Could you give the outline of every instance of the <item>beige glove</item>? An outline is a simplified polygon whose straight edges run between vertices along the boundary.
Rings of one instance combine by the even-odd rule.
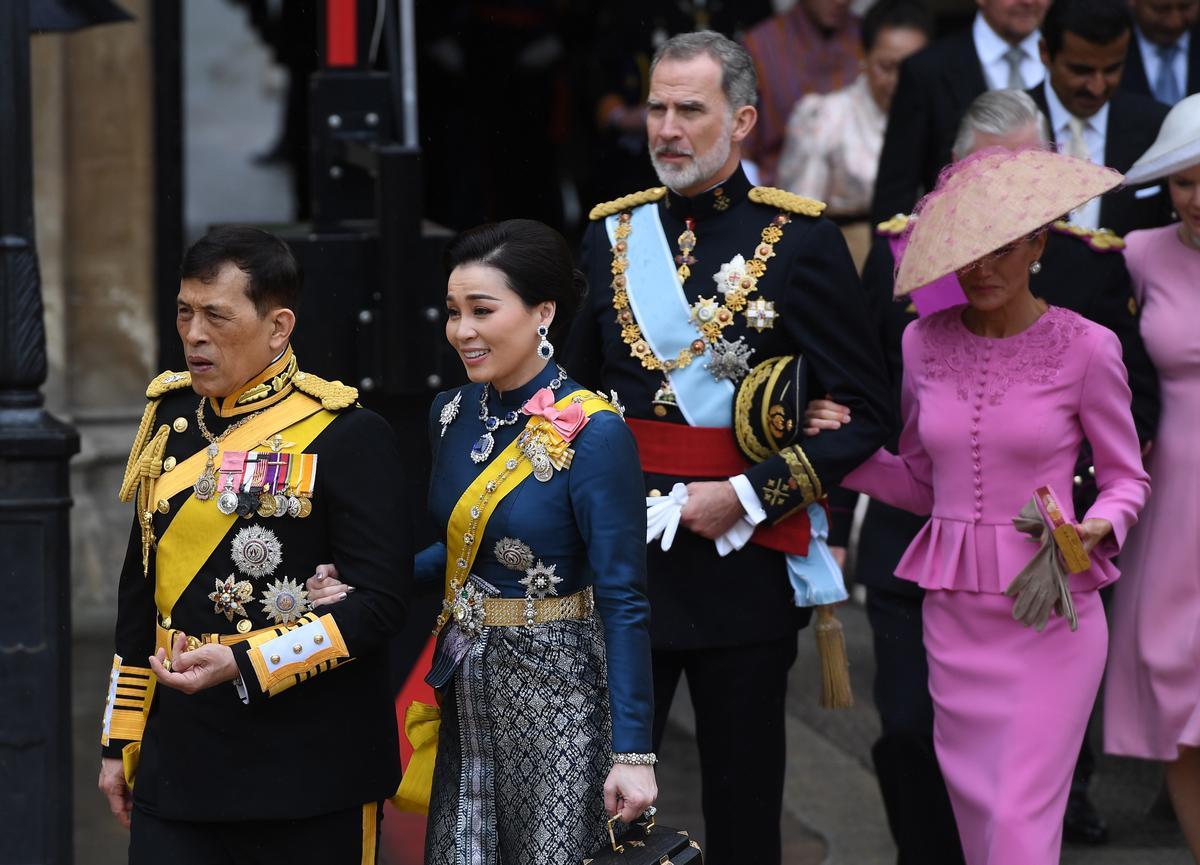
[[[1061,560],[1049,526],[1045,522],[1035,500],[1031,499],[1013,521],[1015,528],[1040,542],[1040,547],[1027,565],[1022,569],[1005,590],[1005,596],[1016,598],[1013,609],[1013,617],[1027,626],[1032,626],[1039,632],[1045,628],[1052,610],[1067,620],[1072,631],[1077,630],[1078,622],[1065,568]]]

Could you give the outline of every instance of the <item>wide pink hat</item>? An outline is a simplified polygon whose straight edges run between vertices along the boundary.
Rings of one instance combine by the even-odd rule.
[[[1043,149],[1012,150],[993,146],[944,168],[935,189],[920,202],[897,274],[894,292],[897,298],[958,270],[1060,218],[1083,203],[1119,185],[1123,176],[1114,170]]]

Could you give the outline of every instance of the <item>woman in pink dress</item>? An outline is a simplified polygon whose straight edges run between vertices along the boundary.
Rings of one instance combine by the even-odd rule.
[[[1149,455],[1149,469],[1156,490],[1120,559],[1125,577],[1115,592],[1112,608],[1112,640],[1105,692],[1105,749],[1110,753],[1165,762],[1168,790],[1194,859],[1200,862],[1200,450],[1197,446],[1197,429],[1200,419],[1200,259],[1200,94],[1177,103],[1165,119],[1157,141],[1132,168],[1127,181],[1139,183],[1164,178],[1180,223],[1128,234],[1125,256],[1136,296],[1142,307],[1141,333],[1160,380],[1162,413],[1157,438]]]
[[[846,478],[843,484],[897,507],[932,516],[898,564],[897,576],[925,587],[923,624],[935,718],[934,739],[969,865],[1057,865],[1071,775],[1104,668],[1108,631],[1097,590],[1119,575],[1111,562],[1148,494],[1119,344],[1113,333],[1064,308],[1048,306],[1029,293],[1029,273],[1038,271],[1048,222],[1120,181],[1117,173],[1047,151],[990,148],[947,168],[934,192],[923,202],[895,283],[900,295],[955,271],[969,302],[916,320],[903,333],[902,430],[898,457],[882,450]],[[1014,601],[1005,591],[1039,548],[1012,523],[1038,487],[1049,485],[1072,520],[1070,491],[1079,445],[1086,436],[1093,446],[1100,497],[1075,528],[1090,554],[1090,568],[1068,579],[1079,623],[1075,631],[1044,602],[1026,618],[1036,629],[1014,619]]]

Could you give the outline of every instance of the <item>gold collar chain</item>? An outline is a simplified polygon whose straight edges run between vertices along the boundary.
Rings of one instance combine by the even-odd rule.
[[[758,281],[766,273],[768,260],[775,255],[774,247],[782,237],[782,227],[790,222],[788,215],[780,211],[761,232],[761,239],[737,284],[725,290],[723,303],[718,303],[715,296],[708,298],[701,297],[692,305],[690,319],[702,335],[678,353],[675,358],[661,359],[655,355],[646,341],[630,305],[627,290],[628,246],[632,232],[630,210],[620,213],[615,231],[616,242],[612,249],[612,303],[623,341],[630,346],[630,354],[639,360],[644,368],[651,371],[671,371],[687,367],[695,358],[703,355],[709,345],[715,345],[721,338],[722,331],[733,323],[735,314],[746,309],[748,296],[756,290]],[[687,253],[689,257],[695,241],[693,236]],[[680,274],[681,283],[687,276]]]

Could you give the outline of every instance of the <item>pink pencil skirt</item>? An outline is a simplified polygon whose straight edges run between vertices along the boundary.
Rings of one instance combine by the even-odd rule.
[[[1012,619],[1013,600],[1002,595],[941,590],[926,592],[923,608],[924,640],[929,662],[929,685],[935,709],[934,745],[948,788],[968,865],[1058,865],[1060,858],[1063,820],[1073,771],[1103,673],[1107,646],[1107,623],[1097,591],[1074,594],[1080,627],[1073,634],[1064,620],[1054,615],[1041,634]]]

